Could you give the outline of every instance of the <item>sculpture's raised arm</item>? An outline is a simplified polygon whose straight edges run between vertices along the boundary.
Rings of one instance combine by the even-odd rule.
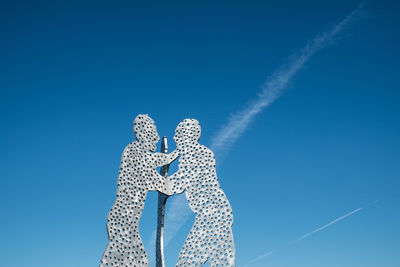
[[[151,190],[156,190],[165,194],[170,195],[170,187],[169,182],[167,177],[161,176],[155,168],[160,167],[167,165],[176,160],[179,155],[177,151],[174,151],[169,154],[159,153],[153,153],[149,154],[150,159],[149,163],[151,166],[147,181],[148,190],[153,191]]]
[[[174,151],[168,154],[162,153],[155,153],[151,154],[154,156],[154,161],[155,167],[159,167],[170,164],[174,161],[179,157],[178,151],[176,150],[174,150]]]
[[[185,186],[185,182],[184,178],[185,174],[184,170],[178,169],[178,171],[168,177],[169,186],[170,192],[169,190],[169,195],[180,194],[184,192],[186,188]]]

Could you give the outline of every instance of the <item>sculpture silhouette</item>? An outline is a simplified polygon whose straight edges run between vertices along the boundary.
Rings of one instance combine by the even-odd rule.
[[[185,192],[190,208],[195,212],[195,221],[185,242],[180,252],[176,266],[200,266],[210,259],[210,266],[235,266],[235,250],[233,237],[231,228],[233,221],[233,216],[230,204],[219,183],[215,167],[215,158],[212,151],[198,142],[201,135],[201,128],[199,122],[194,119],[186,119],[176,127],[174,139],[177,145],[177,149],[180,155],[178,171],[169,177],[171,189],[170,194],[175,194]]]
[[[160,138],[153,120],[147,115],[140,114],[134,119],[134,129],[136,140],[128,145],[123,152],[121,162],[118,178],[117,197],[108,215],[107,221],[107,226],[109,241],[102,258],[100,267],[105,267],[148,266],[149,262],[139,232],[139,223],[147,193],[149,190],[157,190],[166,194],[170,191],[164,178],[156,172],[156,168],[168,164],[177,158],[176,151],[170,154],[156,153],[150,153],[155,151],[156,145]]]
[[[180,252],[176,266],[201,266],[209,260],[211,266],[235,267],[235,250],[232,232],[233,215],[230,204],[219,183],[215,167],[215,158],[212,151],[198,142],[201,135],[201,128],[199,122],[193,119],[186,119],[176,127],[174,139],[177,146],[177,150],[168,155],[163,153],[153,153],[160,138],[153,120],[147,115],[140,114],[134,119],[134,129],[136,140],[127,146],[123,153],[118,178],[117,197],[107,217],[107,226],[109,241],[102,258],[100,267],[134,267],[149,266],[149,261],[139,233],[139,224],[148,190],[156,190],[167,195],[172,195],[185,192],[190,207],[195,214],[195,221],[185,242]],[[167,165],[174,161],[180,155],[178,171],[169,177],[163,177],[156,171],[157,167]]]

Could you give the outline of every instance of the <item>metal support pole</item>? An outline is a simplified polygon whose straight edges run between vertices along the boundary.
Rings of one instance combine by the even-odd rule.
[[[156,247],[156,267],[165,267],[164,250],[164,242],[163,238],[164,230],[164,225],[165,207],[167,199],[169,196],[158,191],[158,201],[157,224]],[[167,153],[168,150],[167,139],[164,135],[161,144],[161,153]],[[169,168],[169,164],[161,167],[160,171],[160,175],[167,177]]]

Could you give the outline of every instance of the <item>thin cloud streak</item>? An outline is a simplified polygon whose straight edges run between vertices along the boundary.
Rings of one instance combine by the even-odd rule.
[[[328,31],[314,38],[297,54],[291,56],[289,63],[281,66],[268,78],[262,86],[261,90],[255,100],[242,110],[232,115],[228,121],[212,139],[210,147],[216,154],[226,152],[247,128],[256,115],[263,111],[267,107],[280,97],[283,91],[295,74],[297,74],[314,53],[323,48],[326,44],[340,33],[362,10],[364,6],[360,6],[349,14],[341,21]],[[180,213],[179,208],[171,208],[169,218],[167,212],[166,223],[166,234],[168,225],[177,224],[172,231],[174,233],[167,236],[165,246],[170,241],[190,217],[189,213],[180,217]],[[183,207],[186,202],[181,197],[175,201],[182,203],[176,206]],[[264,257],[271,255],[267,253]]]
[[[297,53],[291,56],[288,64],[285,64],[279,67],[265,82],[262,86],[261,90],[255,100],[241,110],[231,115],[226,124],[224,124],[211,141],[211,149],[216,153],[220,153],[224,154],[241,135],[248,127],[256,115],[260,113],[274,102],[280,97],[291,80],[304,66],[307,61],[319,50],[327,44],[343,30],[350,22],[354,20],[363,8],[362,5],[348,15],[327,32],[317,36],[307,43],[307,45]]]
[[[266,253],[262,255],[261,255],[249,262],[242,267],[247,267],[249,265],[262,259],[268,256],[269,256],[275,252],[276,251],[270,251]]]
[[[364,208],[368,206],[361,207],[350,212],[332,221],[327,224],[316,229],[300,237],[292,242],[293,243],[301,241],[310,236],[344,219],[364,209]],[[273,250],[257,257],[244,265],[243,267],[246,267],[254,263],[255,262],[260,260],[268,256],[277,251],[278,250]]]
[[[328,227],[344,219],[347,217],[352,215],[364,209],[362,208],[364,207],[360,207],[360,208],[354,210],[334,220],[329,223],[314,230],[302,236],[295,240],[295,242],[297,242],[302,240],[322,230],[323,230]]]

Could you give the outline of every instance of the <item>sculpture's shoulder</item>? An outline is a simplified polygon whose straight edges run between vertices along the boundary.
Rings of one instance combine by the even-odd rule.
[[[166,156],[166,154],[154,152],[148,151],[144,151],[143,153],[143,157],[144,156],[147,163],[152,165],[153,164],[157,161],[158,158],[162,156]]]
[[[125,147],[123,154],[123,159],[134,159],[143,154],[143,153],[137,143],[138,142],[134,142],[136,141],[132,142]]]
[[[136,146],[136,142],[132,142],[128,144],[124,149],[124,153],[128,152],[128,153],[135,149],[137,145]]]
[[[214,164],[215,164],[215,156],[212,150],[207,147],[203,145],[199,145],[199,147],[198,152],[203,159],[203,160],[211,162]]]
[[[195,150],[199,153],[206,155],[207,153],[207,155],[212,154],[212,151],[207,147],[203,145],[198,143],[195,147]]]

